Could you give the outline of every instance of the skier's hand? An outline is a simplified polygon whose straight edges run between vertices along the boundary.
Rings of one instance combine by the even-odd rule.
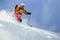
[[[12,9],[15,10],[15,8]]]
[[[31,12],[30,12],[28,13],[27,14],[27,15],[31,15]]]

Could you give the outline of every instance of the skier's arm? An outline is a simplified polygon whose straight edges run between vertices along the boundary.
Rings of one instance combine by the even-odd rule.
[[[27,12],[25,9],[23,12],[24,14],[31,15],[31,12]]]

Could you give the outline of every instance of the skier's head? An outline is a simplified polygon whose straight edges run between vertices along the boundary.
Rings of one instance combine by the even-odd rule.
[[[16,6],[18,6],[17,4]]]

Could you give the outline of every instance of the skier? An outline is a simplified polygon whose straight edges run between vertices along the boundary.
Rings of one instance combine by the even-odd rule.
[[[17,19],[17,21],[22,22],[22,17],[21,16],[22,14],[31,15],[31,13],[26,11],[24,8],[24,4],[20,4],[22,5],[17,5],[14,7],[15,13],[15,15]]]

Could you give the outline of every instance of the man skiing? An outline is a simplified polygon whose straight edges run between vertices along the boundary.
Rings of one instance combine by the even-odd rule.
[[[15,11],[15,16],[17,19],[17,21],[22,22],[22,17],[21,16],[22,14],[31,15],[31,13],[27,12],[24,8],[24,4],[20,4],[22,5],[16,5],[14,9]]]

